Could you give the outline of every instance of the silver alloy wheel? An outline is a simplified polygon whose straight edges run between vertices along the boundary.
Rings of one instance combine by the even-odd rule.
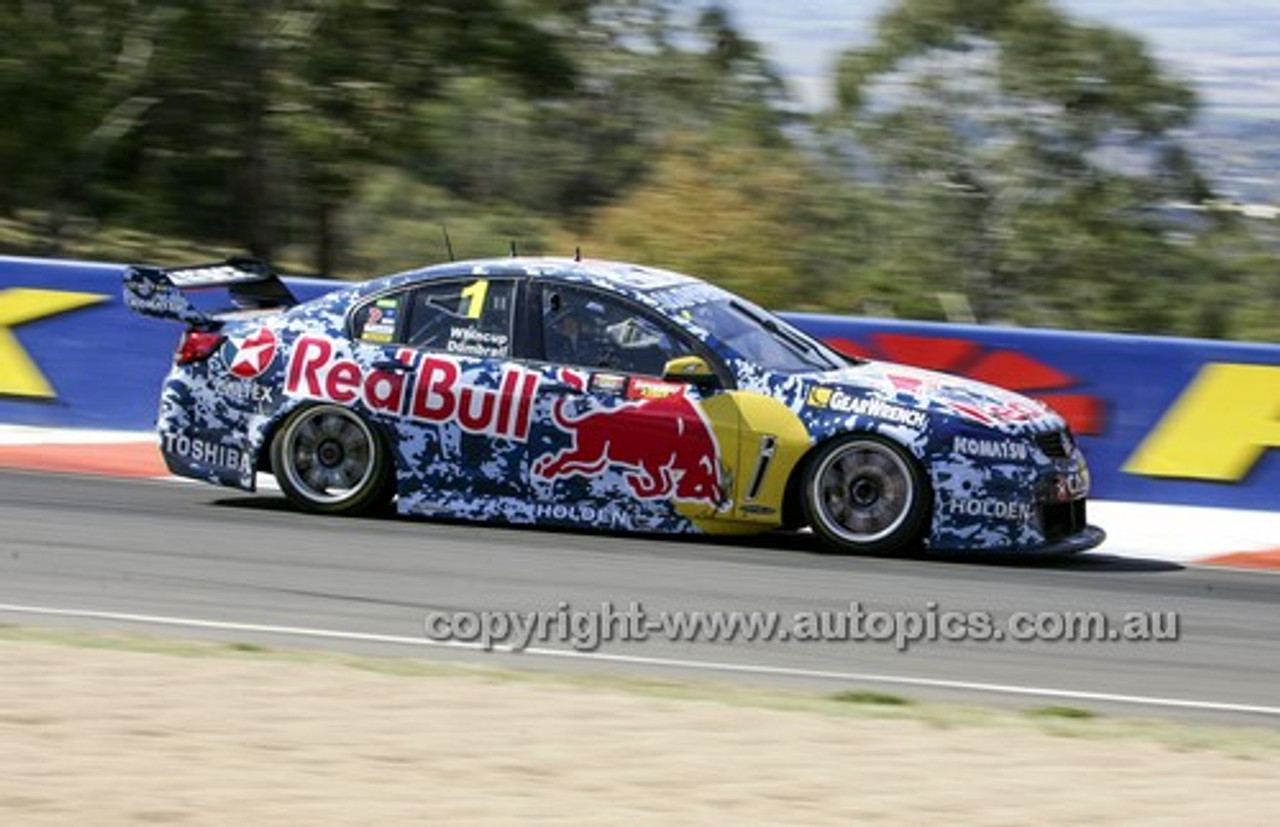
[[[872,545],[891,536],[901,528],[912,513],[918,492],[911,469],[900,453],[879,440],[855,439],[846,442],[824,456],[810,478],[810,500],[816,512],[812,515],[833,535],[855,546]]]
[[[374,435],[362,418],[346,408],[327,405],[302,410],[292,418],[281,436],[280,470],[287,479],[288,486],[314,505],[335,506],[364,495],[378,471],[375,453],[377,449]]]

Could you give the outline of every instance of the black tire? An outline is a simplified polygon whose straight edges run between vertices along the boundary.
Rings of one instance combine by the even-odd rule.
[[[874,554],[899,554],[916,550],[929,521],[932,503],[925,475],[916,460],[896,443],[877,435],[857,434],[834,440],[821,447],[806,465],[802,494],[806,518],[814,531],[828,548],[839,552]]]
[[[349,515],[364,514],[383,508],[394,495],[394,479],[388,451],[378,433],[354,411],[338,405],[318,405],[301,408],[291,413],[278,430],[271,444],[272,469],[282,490],[290,500],[305,510],[319,513]]]

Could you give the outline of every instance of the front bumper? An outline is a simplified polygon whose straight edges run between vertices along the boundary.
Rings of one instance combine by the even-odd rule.
[[[971,549],[955,548],[928,549],[928,557],[964,559],[964,561],[978,561],[1009,562],[1025,559],[1048,559],[1058,557],[1069,557],[1097,547],[1107,540],[1107,533],[1095,525],[1088,525],[1077,533],[1061,539],[1039,545],[1007,545],[995,548],[975,548]]]
[[[1102,528],[1088,524],[1079,532],[1073,535],[1034,546],[1014,546],[974,548],[969,550],[952,548],[928,550],[931,556],[973,559],[993,559],[1006,560],[1036,558],[1049,558],[1075,555],[1095,548],[1105,542],[1106,534]]]
[[[1062,555],[1074,554],[1089,550],[1102,544],[1106,538],[1106,532],[1098,526],[1086,525],[1082,531],[1074,535],[1051,542],[1037,548],[1020,550],[1025,554]]]

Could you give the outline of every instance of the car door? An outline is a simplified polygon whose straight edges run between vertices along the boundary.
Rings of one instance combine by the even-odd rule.
[[[354,353],[363,375],[364,405],[393,435],[401,512],[501,520],[513,505],[526,502],[528,450],[534,391],[540,376],[514,359],[515,321],[522,284],[519,278],[472,276],[466,278],[435,280],[370,299],[355,308],[349,321]]]
[[[734,456],[735,421],[715,421],[703,406],[704,391],[692,384],[664,381],[661,377],[667,360],[701,352],[693,339],[650,309],[604,290],[549,281],[540,283],[534,295],[539,310],[534,323],[542,343],[544,379],[536,389],[530,448],[530,486],[538,522],[591,525],[620,529],[670,531],[693,527],[691,520],[713,516],[725,500],[728,474],[724,459]]]

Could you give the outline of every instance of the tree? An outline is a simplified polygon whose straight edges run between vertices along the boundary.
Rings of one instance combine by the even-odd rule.
[[[591,257],[643,261],[699,275],[769,306],[817,309],[829,302],[830,271],[822,265],[823,233],[827,223],[822,182],[799,154],[770,148],[725,145],[702,137],[682,136],[674,138],[650,175],[625,198],[595,213],[587,231],[562,238],[552,245],[566,250],[577,244]]]
[[[294,194],[308,204],[317,246],[317,271],[330,274],[336,262],[335,216],[371,163],[403,164],[425,148],[424,102],[441,97],[452,80],[472,71],[504,78],[523,96],[539,96],[570,89],[575,72],[555,37],[500,0],[458,0],[372,4],[357,0],[344,0],[319,6],[305,18],[305,35],[284,46],[278,83],[289,109],[276,117],[285,146],[307,188]]]
[[[964,292],[982,320],[1165,329],[1174,324],[1165,297],[1195,278],[1194,258],[1168,239],[1167,226],[1152,217],[1151,208],[1171,198],[1203,198],[1208,190],[1176,136],[1194,117],[1195,99],[1188,86],[1166,75],[1137,38],[1107,27],[1073,21],[1045,0],[902,0],[878,18],[874,44],[843,55],[838,70],[838,107],[828,119],[852,139],[852,156],[863,178],[879,188],[902,216],[902,230],[914,251],[934,250],[931,277],[939,289]],[[1104,307],[1108,299],[1148,305],[1128,314],[1129,305]]]
[[[574,4],[571,14],[555,19],[571,30],[563,42],[566,54],[578,69],[580,82],[558,94],[539,98],[517,95],[497,76],[467,76],[453,79],[443,95],[426,105],[428,159],[420,163],[422,177],[468,199],[506,201],[536,212],[555,214],[580,227],[591,209],[620,198],[642,181],[663,153],[668,135],[699,132],[731,145],[740,142],[780,145],[786,118],[778,106],[786,91],[758,46],[740,35],[725,12],[712,6],[695,15],[678,13],[683,4],[667,0],[599,0]]]
[[[422,102],[439,96],[451,79],[469,73],[503,76],[524,96],[570,88],[575,74],[556,37],[525,17],[521,0],[393,0],[373,4],[354,0],[227,0],[217,3],[190,3],[179,0],[4,0],[0,12],[6,35],[0,56],[0,90],[13,105],[0,145],[0,158],[14,173],[0,190],[0,213],[23,206],[76,208],[96,214],[122,216],[151,230],[227,240],[259,256],[270,257],[283,239],[301,228],[316,238],[317,271],[328,274],[337,256],[336,216],[368,163],[400,163],[420,150]]]
[[[4,128],[0,130],[0,215],[13,215],[18,208],[36,208],[46,211],[46,252],[58,252],[66,213],[92,197],[91,183],[115,148],[137,128],[156,101],[142,89],[152,63],[158,31],[165,23],[165,11],[149,3],[122,0],[21,2],[5,0],[0,5],[0,72],[0,100],[5,100]]]

